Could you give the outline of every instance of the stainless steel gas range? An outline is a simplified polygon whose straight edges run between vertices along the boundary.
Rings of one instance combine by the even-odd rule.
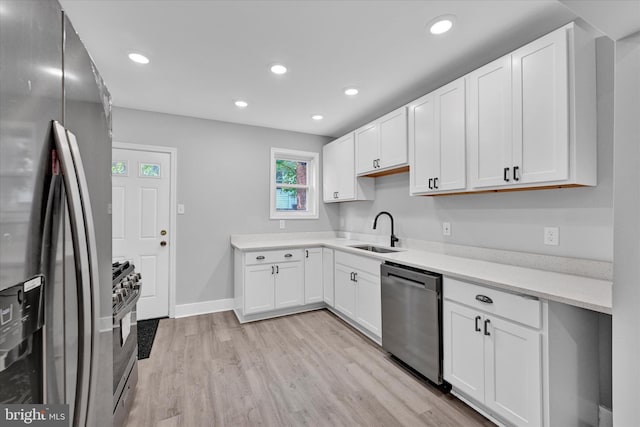
[[[137,336],[136,304],[140,296],[141,290],[141,275],[135,272],[135,266],[127,261],[121,263],[117,262],[112,264],[113,340],[113,410],[114,415],[113,426],[121,426],[126,418],[133,400],[138,377],[137,364],[138,343]]]

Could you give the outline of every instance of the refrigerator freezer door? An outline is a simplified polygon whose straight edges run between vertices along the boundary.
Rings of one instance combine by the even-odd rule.
[[[62,120],[62,28],[61,9],[57,2],[35,2],[16,0],[0,0],[2,11],[0,15],[0,149],[0,290],[10,287],[40,273],[40,254],[42,239],[43,215],[51,173],[51,120]]]

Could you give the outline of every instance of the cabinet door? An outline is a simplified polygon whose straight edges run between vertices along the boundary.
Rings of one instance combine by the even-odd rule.
[[[356,195],[355,159],[354,134],[350,133],[332,144],[336,144],[335,149],[335,167],[331,171],[335,176],[337,184],[338,200],[350,200],[355,199]]]
[[[443,358],[444,378],[455,387],[480,402],[484,402],[485,373],[484,354],[484,339],[482,329],[482,316],[476,311],[445,299],[443,306]]]
[[[353,270],[341,264],[335,264],[334,286],[335,292],[335,308],[350,318],[355,319],[356,289],[356,283],[351,280]]]
[[[405,106],[384,116],[378,120],[379,132],[379,169],[388,168],[407,164],[407,110]]]
[[[436,180],[433,187],[438,191],[446,191],[462,189],[466,188],[466,162],[465,153],[466,149],[465,122],[465,82],[463,77],[451,83],[434,92],[436,142],[433,147],[432,155],[436,163],[433,170],[433,176]]]
[[[324,202],[333,202],[336,198],[336,193],[338,190],[337,169],[339,160],[338,155],[338,141],[336,141],[323,146],[323,198]]]
[[[311,248],[309,249],[305,249],[304,267],[304,287],[305,291],[304,302],[306,304],[314,303],[323,301],[323,253],[322,248]]]
[[[429,94],[412,103],[409,107],[409,151],[410,173],[410,193],[415,194],[429,192],[429,180],[435,176],[435,170],[437,162],[432,153],[436,148],[436,144],[434,126],[434,108],[433,95]]]
[[[274,309],[274,275],[275,269],[273,265],[256,265],[245,268],[244,299],[244,313],[245,315]]]
[[[514,157],[513,166],[519,168],[518,183],[530,183],[563,180],[568,178],[569,123],[568,116],[568,52],[566,28],[562,28],[527,45],[512,54],[513,98],[513,127]]]
[[[469,143],[469,156],[470,186],[476,188],[505,185],[511,184],[512,164],[512,117],[511,56],[507,55],[474,71],[467,76],[468,88],[468,116],[467,123]],[[505,168],[508,169],[505,176]]]
[[[374,275],[360,271],[356,271],[356,318],[357,322],[376,335],[381,337],[381,295],[380,278],[378,275]]]
[[[322,252],[323,256],[322,262],[323,268],[322,278],[323,282],[323,296],[325,303],[332,307],[334,306],[334,253],[332,249],[324,248]]]
[[[377,167],[375,162],[379,157],[378,141],[379,141],[379,126],[374,122],[363,127],[355,131],[356,161],[356,174],[362,174],[374,171]]]
[[[302,268],[301,262],[295,262],[276,264],[275,287],[275,307],[276,309],[300,305],[303,303],[304,276]]]
[[[497,318],[490,317],[488,328],[489,335],[485,336],[485,405],[493,411],[515,425],[522,426],[540,426],[542,422],[542,388],[541,384],[542,372],[541,338],[540,333],[514,323]]]

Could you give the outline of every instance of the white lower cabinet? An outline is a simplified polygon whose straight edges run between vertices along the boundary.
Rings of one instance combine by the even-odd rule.
[[[275,308],[277,309],[300,305],[303,303],[303,290],[304,276],[301,261],[293,261],[295,262],[284,263],[275,265],[275,272],[274,276],[275,286]]]
[[[322,248],[322,270],[323,292],[323,297],[324,301],[328,306],[333,307],[334,305],[334,253],[333,249],[326,248]]]
[[[353,280],[353,270],[346,266],[337,263],[335,266],[335,308],[337,309],[350,318],[355,318],[356,292],[355,282]]]
[[[335,308],[349,318],[377,337],[381,337],[381,298],[380,275],[380,261],[373,259],[337,251],[335,251]]]
[[[251,314],[275,309],[275,282],[273,274],[273,265],[256,265],[245,268],[245,290],[244,313]]]
[[[323,280],[324,276],[323,259],[323,248],[319,247],[306,249],[304,251],[305,255],[304,262],[304,288],[305,292],[304,299],[305,304],[320,302],[324,300],[323,289],[324,285]]]
[[[599,393],[598,362],[593,355],[598,353],[598,320],[597,313],[563,304],[544,301],[446,277],[443,281],[443,363],[444,379],[452,385],[453,392],[467,399],[486,414],[507,425],[536,427],[543,426],[566,426],[597,425]]]
[[[485,404],[488,409],[513,424],[524,426],[540,426],[542,413],[541,400],[542,357],[539,332],[445,299],[443,306],[444,316],[444,327],[445,379],[455,387],[474,399]]]

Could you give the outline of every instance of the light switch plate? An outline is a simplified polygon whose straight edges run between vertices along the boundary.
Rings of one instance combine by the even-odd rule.
[[[185,205],[183,204],[178,204],[177,207],[178,214],[182,215],[185,214]]]
[[[545,227],[544,230],[544,244],[547,245],[558,246],[559,244],[559,228],[555,227]]]
[[[443,222],[445,223],[442,223],[442,231],[444,236],[450,236],[451,234],[451,223],[447,222]]]

